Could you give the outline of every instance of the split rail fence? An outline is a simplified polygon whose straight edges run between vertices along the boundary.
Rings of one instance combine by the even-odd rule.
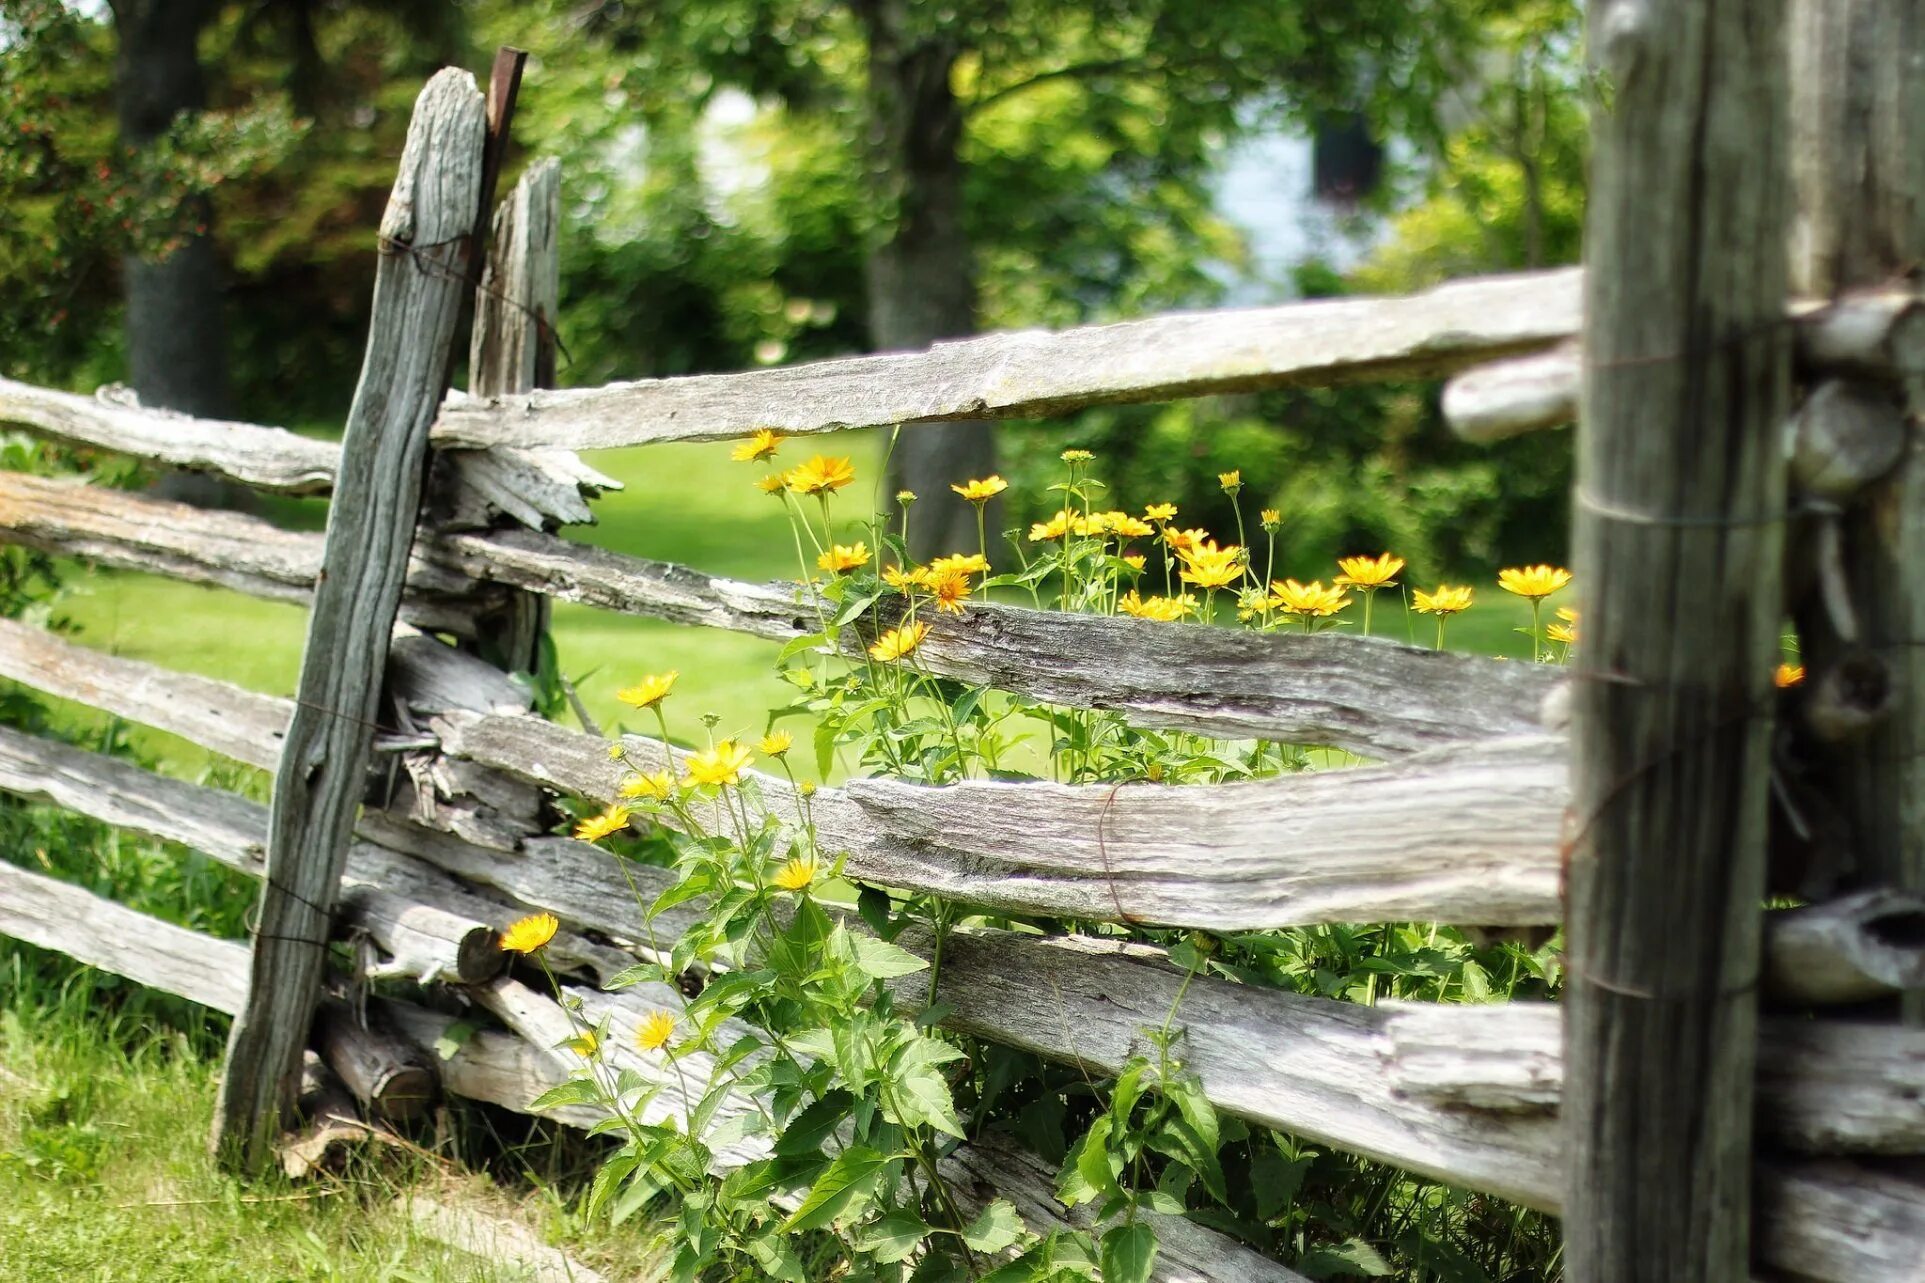
[[[579,545],[554,535],[609,486],[574,450],[1061,412],[1082,406],[1368,378],[1459,377],[1446,403],[1467,431],[1520,430],[1565,416],[1586,284],[1578,269],[1464,281],[1415,296],[1327,301],[962,340],[921,351],[743,373],[544,391],[557,293],[558,171],[536,163],[495,213],[485,255],[468,262],[509,105],[499,74],[491,104],[465,72],[443,71],[424,90],[386,219],[368,358],[343,445],[0,381],[0,418],[52,438],[224,477],[269,493],[335,495],[326,536],[98,487],[0,473],[0,538],[54,553],[315,607],[299,698],[291,700],[90,650],[22,622],[0,622],[0,675],[278,773],[273,808],[32,735],[0,728],[0,788],[191,848],[266,882],[257,938],[249,944],[194,934],[15,865],[0,862],[0,931],[238,1016],[220,1112],[225,1148],[258,1167],[291,1117],[329,941],[358,940],[370,972],[450,988],[494,1018],[447,1060],[427,1053],[456,1018],[425,1006],[377,999],[364,1020],[324,1003],[313,1041],[371,1114],[418,1109],[426,1073],[447,1093],[519,1109],[568,1074],[563,1007],[506,976],[496,930],[538,908],[562,920],[551,958],[587,1012],[625,1034],[667,991],[598,988],[645,951],[631,887],[608,854],[549,832],[555,793],[611,801],[623,773],[599,738],[540,719],[504,670],[525,666],[549,599],[784,641],[814,631],[793,585],[745,583]],[[814,795],[824,847],[846,850],[849,878],[1004,912],[1227,930],[1409,920],[1531,927],[1562,922],[1573,800],[1568,677],[1558,670],[1339,635],[1257,634],[981,605],[935,623],[921,654],[938,675],[1206,735],[1337,746],[1377,765],[1210,787],[964,783],[940,789],[861,779]],[[1900,1160],[1925,1155],[1925,1031],[1861,1012],[1925,980],[1925,899],[1897,886],[1763,916],[1765,1017],[1758,1026],[1754,1269],[1761,1275],[1917,1283],[1925,1254],[1925,1179]],[[1182,1002],[1189,1063],[1219,1111],[1554,1214],[1567,1203],[1560,1101],[1593,1067],[1567,1061],[1559,1005],[1348,1004],[1198,977]],[[940,982],[948,1029],[1105,1072],[1118,1067],[1168,1008],[1183,975],[1152,947],[971,930],[947,941]],[[1921,300],[1907,289],[1794,306],[1786,316],[1806,378],[1919,368]],[[956,1188],[976,1206],[1007,1195],[1039,1231],[1071,1222],[1039,1157],[986,1138],[946,1160]],[[1158,1217],[1160,1279],[1296,1279],[1287,1269],[1202,1224]],[[475,271],[471,391],[441,398],[456,317]],[[660,1090],[651,1110],[680,1115],[680,1082],[621,1037],[613,1054]],[[664,871],[629,867],[646,898],[667,884]],[[779,813],[795,810],[785,782],[758,780]],[[631,760],[658,763],[665,746],[629,736]],[[592,1126],[593,1110],[569,1106],[560,1119]],[[413,1050],[397,1060],[372,1030]],[[754,1158],[749,1140],[717,1163]]]

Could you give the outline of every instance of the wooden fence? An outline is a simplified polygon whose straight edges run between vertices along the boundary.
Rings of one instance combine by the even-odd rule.
[[[278,772],[273,808],[20,732],[0,728],[0,788],[201,851],[267,883],[255,940],[223,941],[162,923],[38,873],[0,862],[0,931],[237,1015],[220,1116],[225,1153],[257,1168],[290,1118],[329,938],[371,942],[374,973],[453,987],[495,1019],[445,1061],[426,1055],[453,1018],[399,1001],[372,1008],[452,1093],[518,1109],[566,1076],[564,1008],[507,977],[495,930],[536,908],[561,919],[551,958],[586,1012],[627,1034],[667,990],[598,988],[646,950],[626,876],[603,851],[547,832],[553,793],[610,801],[623,774],[601,739],[545,721],[480,648],[525,655],[549,598],[781,641],[815,631],[793,585],[745,583],[570,543],[550,533],[611,484],[570,453],[577,449],[1063,412],[1081,406],[1354,379],[1459,376],[1445,403],[1467,435],[1493,436],[1556,422],[1570,412],[1585,277],[1576,269],[1465,281],[1411,297],[1336,300],[957,341],[924,352],[564,391],[537,390],[552,362],[558,188],[553,164],[535,165],[494,216],[487,251],[472,234],[512,98],[500,66],[490,105],[464,72],[443,71],[423,92],[384,231],[368,362],[340,448],[255,424],[204,421],[0,380],[0,418],[55,439],[217,475],[276,494],[334,493],[326,536],[69,482],[0,473],[0,538],[46,551],[315,607],[297,700],[94,652],[24,623],[0,622],[0,675]],[[935,623],[921,654],[936,674],[1205,735],[1333,745],[1378,765],[1199,788],[856,780],[813,795],[813,818],[853,879],[991,910],[1228,930],[1410,920],[1521,926],[1560,923],[1573,834],[1572,697],[1563,671],[1339,635],[1257,634],[981,605]],[[1925,985],[1925,899],[1896,884],[1794,911],[1740,907],[1762,939],[1756,1116],[1754,1268],[1760,1275],[1866,1281],[1925,1279],[1925,1125],[1925,1030],[1838,1008]],[[1560,1006],[1353,1005],[1198,977],[1182,1001],[1190,1065],[1219,1111],[1551,1213],[1566,1208],[1571,1169],[1559,1103],[1598,1066],[1567,1054]],[[1153,947],[974,930],[948,939],[940,979],[948,1029],[1105,1072],[1120,1065],[1169,1007],[1184,974]],[[1902,380],[1922,369],[1919,297],[1890,288],[1780,307],[1802,379]],[[1038,1157],[987,1139],[957,1148],[946,1173],[973,1207],[1007,1195],[1037,1230],[1072,1223]],[[1157,1278],[1242,1280],[1298,1277],[1222,1234],[1180,1218],[1160,1217]],[[358,1024],[324,1009],[313,1034],[368,1110],[406,1112],[413,1095],[373,1068]],[[456,311],[476,269],[472,393],[441,396]],[[615,1038],[611,1054],[660,1090],[649,1110],[680,1115],[680,1079]],[[786,781],[758,780],[778,815],[798,810]],[[663,744],[629,736],[631,761],[661,763]],[[664,871],[630,866],[645,898],[667,885]],[[569,1105],[557,1117],[587,1127],[594,1111]],[[743,1141],[717,1163],[755,1157]]]

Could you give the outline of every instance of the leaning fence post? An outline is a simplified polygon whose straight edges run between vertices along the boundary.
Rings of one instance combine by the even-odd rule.
[[[1612,0],[1590,8],[1591,50],[1610,101],[1596,111],[1586,250],[1584,366],[1575,503],[1576,567],[1583,596],[1583,657],[1575,682],[1567,921],[1565,1269],[1572,1283],[1749,1278],[1751,1123],[1774,665],[1779,647],[1785,474],[1780,445],[1788,402],[1789,333],[1785,323],[1785,57],[1781,2],[1711,5],[1688,0]]]
[[[467,285],[469,246],[480,195],[484,124],[482,96],[468,72],[445,68],[431,79],[417,100],[395,184],[380,227],[381,245],[366,358],[348,419],[293,715],[274,785],[266,874],[255,931],[250,992],[231,1032],[214,1127],[214,1145],[225,1164],[263,1172],[298,1088],[301,1059],[322,982],[331,913],[365,776],[391,631],[402,591],[420,501],[427,435],[442,394],[454,331]]]

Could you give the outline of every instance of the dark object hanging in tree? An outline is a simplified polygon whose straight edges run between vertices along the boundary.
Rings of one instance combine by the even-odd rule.
[[[1326,114],[1317,124],[1313,144],[1313,178],[1315,195],[1319,200],[1347,203],[1358,202],[1375,191],[1380,181],[1383,162],[1383,149],[1372,137],[1368,123],[1361,113]]]

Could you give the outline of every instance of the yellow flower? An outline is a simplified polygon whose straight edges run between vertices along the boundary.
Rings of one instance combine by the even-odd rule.
[[[1187,593],[1177,598],[1156,596],[1144,598],[1132,589],[1118,600],[1117,607],[1120,612],[1133,617],[1163,622],[1175,622],[1195,612],[1196,606],[1194,598]]]
[[[1244,588],[1239,591],[1237,607],[1239,621],[1247,622],[1261,615],[1267,615],[1274,607],[1266,589],[1259,588]]]
[[[817,872],[817,864],[813,858],[805,856],[789,859],[776,874],[774,880],[775,884],[782,889],[797,892],[804,890],[812,884]]]
[[[1104,524],[1108,532],[1124,538],[1145,537],[1153,533],[1154,527],[1146,521],[1135,518],[1121,511],[1113,511],[1102,514]]]
[[[607,752],[611,760],[620,761],[625,757],[626,751],[625,746],[619,741],[614,741],[609,744]]]
[[[731,451],[731,460],[744,462],[760,460],[774,455],[782,438],[771,429],[759,429],[749,439],[734,446]]]
[[[882,578],[885,583],[901,591],[907,592],[913,588],[923,586],[926,581],[926,571],[921,569],[905,571],[901,566],[891,566],[882,571]]]
[[[855,478],[855,471],[849,457],[833,458],[817,455],[797,466],[784,475],[784,483],[790,490],[807,495],[831,492],[850,484]]]
[[[1177,514],[1177,505],[1170,503],[1151,504],[1145,511],[1143,519],[1153,522],[1166,522],[1174,518]]]
[[[500,943],[503,950],[524,954],[531,954],[549,942],[557,932],[559,923],[553,914],[538,913],[519,919],[501,932]]]
[[[785,487],[785,481],[782,474],[768,474],[756,482],[758,488],[764,493],[774,495],[779,494]]]
[[[1567,645],[1575,645],[1578,640],[1576,627],[1568,625],[1555,623],[1548,626],[1546,633],[1548,640]]]
[[[1182,581],[1202,588],[1219,588],[1229,586],[1241,579],[1243,550],[1238,544],[1220,549],[1213,540],[1191,547],[1182,554],[1184,567],[1178,576]]]
[[[1080,515],[1068,509],[1061,509],[1046,522],[1032,524],[1027,538],[1032,542],[1058,539],[1069,533],[1076,522],[1080,520]]]
[[[907,657],[920,645],[928,630],[927,622],[918,622],[886,631],[877,642],[869,647],[869,654],[875,659],[887,662],[894,661]]]
[[[1134,570],[1140,572],[1145,568],[1146,561],[1144,556],[1140,554],[1126,554],[1121,559]]]
[[[1341,574],[1333,581],[1337,584],[1371,589],[1395,585],[1394,576],[1405,566],[1405,560],[1386,552],[1374,557],[1356,556],[1339,559],[1338,563]]]
[[[1775,685],[1781,689],[1797,686],[1805,681],[1805,668],[1800,664],[1782,663],[1777,666],[1774,676]]]
[[[665,1009],[654,1009],[641,1018],[637,1033],[637,1043],[643,1051],[653,1051],[664,1047],[674,1035],[676,1023],[675,1015]]]
[[[763,737],[756,746],[758,752],[766,756],[779,758],[788,752],[793,744],[793,735],[786,731],[773,731]]]
[[[751,754],[747,748],[737,745],[732,738],[719,741],[710,749],[689,755],[684,762],[689,778],[697,784],[724,786],[737,784],[742,771],[749,765]]]
[[[1540,600],[1569,584],[1572,578],[1571,571],[1541,564],[1529,567],[1501,569],[1499,575],[1500,587],[1513,594],[1534,600]]]
[[[1072,448],[1063,451],[1060,456],[1062,461],[1071,463],[1078,462],[1086,462],[1094,459],[1094,455],[1086,449]]]
[[[985,478],[973,480],[961,485],[952,484],[950,488],[968,502],[982,504],[1007,489],[1007,482],[997,474]]]
[[[1349,604],[1349,599],[1342,586],[1325,587],[1320,580],[1306,585],[1292,579],[1273,581],[1271,585],[1275,606],[1286,613],[1307,617],[1325,617],[1336,614]]]
[[[562,1046],[583,1059],[592,1059],[595,1055],[599,1045],[598,1037],[593,1030],[584,1030],[563,1042]]]
[[[624,781],[619,790],[619,795],[629,799],[639,798],[666,799],[673,795],[675,785],[673,778],[667,770],[650,773],[644,773],[633,776]]]
[[[858,541],[854,546],[834,545],[818,557],[818,567],[823,570],[840,573],[862,567],[870,561],[871,555],[864,542]]]
[[[576,827],[574,835],[580,841],[593,842],[620,831],[627,826],[630,813],[627,807],[614,804],[598,815],[582,820]]]
[[[1242,487],[1240,469],[1217,474],[1220,486],[1224,491],[1233,493]]]
[[[1561,606],[1556,609],[1555,614],[1558,619],[1574,627],[1580,622],[1580,612],[1573,607]]]
[[[1413,591],[1412,608],[1418,613],[1446,616],[1462,612],[1472,604],[1473,590],[1467,586],[1440,586],[1429,592],[1418,590]]]
[[[990,568],[988,560],[979,554],[954,554],[933,560],[927,567],[927,578],[934,579],[943,576],[958,574],[964,575],[987,572]]]
[[[678,670],[670,670],[664,674],[644,676],[637,685],[617,691],[618,699],[639,709],[647,708],[660,702],[669,694],[679,674]]]
[[[1280,526],[1281,521],[1279,509],[1267,508],[1260,511],[1260,524],[1266,532],[1275,533]]]
[[[963,614],[963,603],[972,593],[970,582],[966,575],[952,573],[932,578],[928,584],[937,609],[953,614]]]
[[[1181,554],[1209,539],[1208,531],[1197,527],[1186,530],[1166,528],[1163,537],[1170,547]]]

